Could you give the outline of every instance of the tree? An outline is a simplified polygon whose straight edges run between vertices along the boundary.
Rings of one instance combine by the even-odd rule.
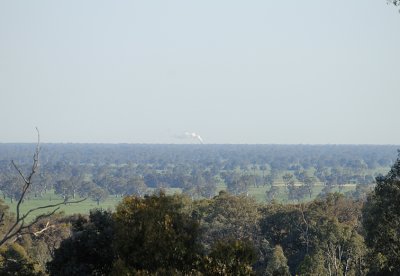
[[[332,191],[333,187],[330,183],[326,183],[323,187],[323,188],[318,195],[318,198],[323,198],[330,194]]]
[[[276,175],[275,175],[271,172],[269,175],[265,176],[264,177],[263,186],[267,185],[271,187],[272,187],[275,179]]]
[[[22,185],[21,179],[16,176],[12,176],[5,178],[2,182],[1,189],[3,192],[4,198],[7,197],[10,199],[11,203],[15,202],[14,201],[14,200],[18,200],[21,195],[21,188],[23,184]]]
[[[253,198],[241,195],[237,196],[232,195],[222,190],[219,195],[208,201],[206,207],[199,206],[199,209],[205,208],[205,210],[198,210],[201,215],[200,219],[204,233],[204,242],[207,247],[212,246],[216,241],[229,239],[242,240],[248,240],[255,241],[259,233],[258,221],[260,216],[258,211],[259,206]]]
[[[269,190],[266,191],[266,200],[269,202],[271,202],[276,199],[276,198],[279,194],[279,188],[276,186],[271,186]]]
[[[26,235],[18,238],[17,242],[25,248],[29,256],[37,262],[45,270],[47,261],[48,262],[54,258],[55,250],[59,248],[62,241],[69,238],[72,233],[71,224],[75,219],[74,215],[66,217],[64,213],[57,213],[50,217],[44,218],[31,228],[32,231],[30,235]]]
[[[131,177],[127,182],[127,193],[130,195],[136,195],[140,197],[144,196],[147,190],[147,187],[143,178],[137,177]]]
[[[311,255],[306,255],[303,261],[299,266],[297,270],[297,274],[300,275],[318,276],[321,275],[329,275],[329,272],[326,270],[325,265],[323,252],[322,252],[318,250],[315,252],[310,256]]]
[[[268,262],[266,269],[266,275],[271,276],[291,276],[287,262],[287,258],[285,256],[281,246],[280,245],[276,245],[273,251],[272,257],[271,258]]]
[[[224,174],[222,175],[226,184],[227,184],[228,191],[234,194],[240,194],[247,193],[248,189],[253,182],[253,176],[252,176],[248,174],[238,175],[240,174],[234,172],[230,174]]]
[[[257,256],[254,246],[249,241],[231,240],[226,240],[224,241],[219,241],[214,244],[209,255],[205,257],[204,266],[203,271],[205,275],[236,275],[241,276],[254,275],[252,267],[256,260]]]
[[[105,189],[95,184],[94,182],[90,181],[82,181],[81,185],[77,191],[81,197],[88,197],[92,199],[94,201],[96,201],[97,205],[99,205],[101,200],[102,201],[106,200],[109,195],[108,191]]]
[[[131,196],[125,197],[121,203],[117,206],[114,216],[116,233],[114,247],[117,253],[117,259],[114,265],[115,273],[123,271],[129,271],[134,274],[139,271],[154,273],[160,270],[170,271],[177,271],[181,273],[186,274],[196,267],[201,257],[202,248],[199,242],[199,225],[197,221],[191,217],[186,209],[188,198],[180,195],[168,196],[163,193],[158,195],[146,196],[142,198],[135,196]]]
[[[400,150],[397,159],[386,176],[380,176],[376,178],[376,186],[373,193],[369,196],[363,210],[363,223],[366,233],[366,243],[371,249],[374,257],[378,265],[374,269],[385,273],[385,275],[398,275],[400,272],[400,188]]]
[[[316,232],[315,248],[310,257],[315,261],[308,269],[308,271],[324,269],[324,275],[365,275],[364,269],[365,265],[364,261],[365,255],[365,246],[362,236],[357,233],[355,229],[350,226],[343,223],[339,223],[337,219],[320,219],[324,221],[315,228]]]
[[[57,181],[54,186],[55,193],[59,195],[64,199],[72,197],[74,200],[75,198],[80,186],[82,185],[82,179],[75,176],[72,176],[67,179],[62,179]]]
[[[285,256],[288,258],[287,262],[292,272],[295,272],[298,265],[303,259],[307,252],[307,240],[309,240],[307,228],[304,221],[302,210],[295,205],[268,204],[263,211],[263,217],[260,222],[261,231],[263,235],[272,246],[280,245],[284,251]]]
[[[365,266],[365,262],[366,250],[363,238],[359,232],[359,219],[361,212],[361,203],[345,197],[341,194],[336,193],[327,195],[323,200],[316,200],[308,204],[308,208],[304,213],[304,222],[307,226],[307,238],[310,250],[307,250],[307,254],[304,258],[297,271],[302,275],[366,275]]]
[[[310,200],[312,196],[312,195],[316,180],[314,177],[307,176],[305,177],[303,182],[307,192],[308,192]]]
[[[4,245],[0,250],[0,274],[6,276],[20,275],[21,276],[36,276],[45,275],[40,271],[38,271],[37,265],[30,259],[23,247],[15,243]]]
[[[114,237],[114,225],[111,212],[100,210],[94,210],[90,212],[89,220],[81,216],[74,224],[73,231],[73,235],[69,238],[63,241],[60,246],[55,252],[53,260],[48,263],[47,267],[50,275],[109,275],[115,255],[112,245],[112,241]]]
[[[358,273],[364,269],[365,250],[363,240],[361,236],[357,231],[359,226],[358,219],[360,215],[361,203],[353,201],[339,194],[331,194],[322,199],[307,203],[292,205],[285,205],[271,204],[267,205],[263,211],[263,218],[260,223],[261,229],[264,236],[271,245],[279,245],[283,248],[291,273],[298,271],[302,271],[301,275],[309,275],[309,271],[317,271],[314,266],[311,270],[305,270],[304,266],[309,267],[309,265],[305,265],[306,261],[310,262],[310,258],[313,260],[320,258],[317,256],[323,256],[320,263],[316,263],[316,267],[323,268],[325,272],[319,275],[329,275],[329,271],[337,273],[347,273],[347,275],[365,275]],[[303,265],[303,269],[298,267]]]
[[[67,180],[61,179],[63,180],[58,180],[54,185],[54,193],[60,196],[65,200],[69,198],[69,196],[72,196],[74,192],[72,188],[71,182]]]
[[[91,199],[95,201],[96,201],[97,205],[99,205],[101,200],[102,201],[103,201],[107,199],[108,195],[109,195],[107,191],[96,185],[94,186],[93,186],[91,190],[90,190],[88,194]]]
[[[298,195],[299,188],[295,186],[294,174],[287,173],[282,176],[287,192],[288,192],[288,200],[294,200],[299,198],[299,193]]]
[[[260,234],[259,220],[260,218],[260,206],[254,198],[242,195],[236,196],[230,194],[222,190],[219,194],[212,199],[199,201],[194,202],[194,217],[199,219],[202,232],[201,241],[206,250],[209,251],[219,241],[230,241],[237,240],[251,243],[257,251],[258,259],[253,268],[258,271],[263,270],[261,267],[265,266],[265,258],[270,249],[268,244]]]
[[[262,164],[259,168],[262,172],[262,177],[264,180],[265,176],[265,172],[268,168],[268,167],[265,163],[263,166]]]

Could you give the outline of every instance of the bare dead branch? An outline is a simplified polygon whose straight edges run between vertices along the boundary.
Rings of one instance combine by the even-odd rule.
[[[60,207],[58,207],[48,213],[40,215],[35,218],[32,222],[26,225],[24,225],[24,220],[16,221],[6,234],[0,241],[0,246],[12,238],[18,235],[22,235],[31,233],[29,232],[31,231],[23,232],[23,230],[28,229],[34,225],[41,219],[48,217],[49,217],[54,214],[54,213],[60,209]]]
[[[49,217],[59,210],[61,205],[72,203],[72,204],[77,203],[79,203],[84,201],[88,198],[85,198],[80,200],[75,201],[71,201],[65,200],[61,202],[54,204],[43,206],[38,207],[28,210],[29,211],[19,218],[19,220],[15,221],[13,225],[0,241],[0,246],[6,242],[6,241],[19,234],[23,235],[32,233],[30,231],[24,232],[21,230],[28,229],[34,225],[39,221],[44,218]],[[30,214],[35,211],[44,209],[48,209],[49,208],[56,208],[51,211],[51,212],[37,216],[32,222],[26,225],[25,224],[25,220],[29,215]]]
[[[23,180],[25,184],[29,181],[25,178],[25,177],[21,170],[19,168],[14,161],[13,159],[11,162],[11,163],[16,170],[19,174],[20,176]]]
[[[12,164],[19,174],[24,182],[24,187],[23,185],[22,191],[17,204],[16,210],[17,222],[20,218],[20,206],[24,198],[27,191],[31,185],[32,178],[35,173],[36,173],[39,161],[40,145],[40,134],[38,129],[36,126],[37,136],[37,142],[34,155],[33,156],[33,162],[31,170],[27,178],[22,172],[20,168],[16,165],[14,161],[12,161]]]
[[[50,212],[46,214],[42,214],[36,217],[32,222],[25,226],[23,225],[21,228],[21,230],[30,228],[37,223],[42,219],[48,217],[49,217],[54,214],[54,213],[60,209],[60,207],[58,207],[56,208]]]
[[[55,225],[50,225],[50,223],[48,220],[45,226],[45,227],[38,231],[32,233],[33,235],[37,237],[43,233],[44,232],[48,230],[48,229],[55,228]]]
[[[79,203],[87,199],[85,198],[80,200],[74,201],[69,201],[67,198],[63,201],[55,204],[51,204],[30,209],[25,214],[21,214],[20,208],[22,204],[28,190],[32,184],[32,178],[37,171],[39,165],[40,143],[40,134],[38,128],[36,128],[37,134],[37,143],[36,145],[31,169],[28,175],[26,177],[18,165],[12,160],[11,162],[13,166],[16,170],[24,183],[17,203],[16,210],[16,219],[15,221],[2,238],[0,238],[0,246],[11,239],[20,235],[32,233],[31,227],[38,223],[43,218],[49,217],[59,210],[61,205],[69,203]],[[47,213],[38,215],[31,223],[25,224],[25,221],[28,216],[34,212],[40,210],[50,209],[51,208],[55,208]],[[4,212],[0,218],[0,224],[4,218]]]

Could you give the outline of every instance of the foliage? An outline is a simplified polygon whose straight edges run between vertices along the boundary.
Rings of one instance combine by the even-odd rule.
[[[106,275],[110,273],[114,259],[114,252],[112,246],[112,242],[114,235],[114,226],[111,213],[103,210],[95,210],[90,212],[89,220],[81,216],[74,224],[73,235],[62,242],[60,247],[55,251],[54,258],[47,266],[50,275]]]
[[[204,242],[207,247],[220,240],[231,239],[246,240],[255,241],[259,233],[258,221],[260,217],[258,210],[260,205],[252,198],[241,195],[237,196],[221,191],[219,195],[208,201],[206,205],[200,206],[198,210],[201,214],[199,217],[204,233]]]
[[[399,156],[387,175],[378,177],[376,180],[377,184],[373,192],[368,198],[363,211],[363,223],[366,233],[366,242],[372,251],[372,257],[375,261],[376,266],[371,269],[383,272],[387,275],[396,275],[400,273],[400,186],[400,150]]]
[[[36,264],[30,259],[26,252],[24,248],[16,243],[5,245],[0,248],[0,275],[9,276],[15,275],[26,276],[35,276],[44,275],[38,268]]]
[[[131,271],[145,270],[151,272],[155,272],[159,269],[164,269],[168,270],[175,269],[184,273],[191,271],[197,265],[200,260],[202,250],[198,239],[199,233],[199,224],[185,210],[185,204],[186,198],[178,195],[170,196],[161,193],[158,195],[148,196],[144,198],[140,198],[135,196],[127,196],[118,206],[114,215],[116,233],[114,246],[117,253],[117,263],[122,265]],[[114,270],[119,268],[114,265]]]
[[[209,255],[205,257],[203,271],[205,275],[250,275],[254,275],[253,271],[252,266],[255,262],[257,258],[255,249],[249,241],[231,240],[217,241],[212,247]]]
[[[345,272],[350,273],[364,271],[365,263],[365,248],[363,239],[358,231],[359,223],[358,223],[361,212],[361,204],[338,194],[329,194],[326,198],[306,204],[288,205],[281,205],[273,204],[266,206],[263,212],[264,216],[261,221],[261,229],[264,236],[269,241],[271,245],[281,245],[285,255],[288,259],[288,264],[292,273],[299,271],[305,272],[304,266],[311,270],[306,272],[308,273],[316,268],[313,266],[305,266],[304,264],[318,258],[320,262],[314,262],[315,266],[324,268],[326,273],[333,272],[340,274]]]
[[[306,226],[299,208],[295,205],[270,204],[264,207],[262,211],[263,215],[262,219],[260,221],[261,232],[263,237],[274,247],[279,244],[283,248],[285,256],[288,258],[288,263],[291,271],[295,271],[296,267],[303,259],[307,252],[307,245]]]
[[[62,212],[40,220],[33,226],[29,235],[19,236],[15,242],[24,247],[28,255],[37,262],[42,271],[46,269],[46,263],[54,258],[54,252],[60,245],[62,241],[70,237],[71,233],[71,222],[75,218],[71,217],[66,217]]]
[[[291,275],[287,263],[287,259],[284,255],[284,253],[281,246],[277,245],[276,245],[273,252],[272,256],[268,262],[266,269],[266,273],[264,273],[268,276],[289,276]]]
[[[11,213],[8,205],[7,206],[1,198],[0,201],[0,215],[2,216],[2,220],[0,224],[0,235],[3,236],[5,235],[8,229],[9,225],[15,221],[15,218],[13,214]]]

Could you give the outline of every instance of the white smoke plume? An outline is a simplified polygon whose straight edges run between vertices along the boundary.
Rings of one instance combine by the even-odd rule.
[[[204,144],[204,142],[201,136],[200,135],[193,132],[185,132],[185,136],[192,139],[196,139],[198,141],[202,144]]]

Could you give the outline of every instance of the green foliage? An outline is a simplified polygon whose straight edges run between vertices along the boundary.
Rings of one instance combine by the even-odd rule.
[[[311,271],[319,271],[323,268],[327,274],[332,273],[335,275],[347,274],[346,275],[365,275],[365,260],[366,250],[363,237],[359,234],[359,218],[361,214],[361,204],[336,193],[337,194],[330,194],[323,200],[317,200],[311,203],[305,215],[305,219],[309,226],[310,254],[311,259],[316,260],[312,265],[308,267],[308,273],[312,275]]]
[[[300,210],[296,205],[292,205],[270,204],[265,207],[263,211],[263,217],[260,222],[262,234],[272,246],[278,245],[282,246],[286,256],[289,260],[288,261],[290,267],[294,271],[298,263],[304,258],[307,248],[305,232],[306,228]]]
[[[29,257],[23,247],[16,243],[11,243],[13,244],[6,245],[0,248],[0,275],[9,276],[17,275],[22,276],[34,276],[45,275],[40,271],[39,271],[37,266]]]
[[[271,203],[272,202],[276,199],[279,193],[279,188],[275,186],[271,186],[269,190],[267,191],[266,192],[266,198],[267,202]]]
[[[16,242],[25,248],[27,254],[39,264],[42,270],[46,270],[46,263],[52,260],[54,256],[54,252],[60,245],[62,241],[70,237],[71,233],[71,221],[75,218],[66,216],[63,214],[55,214],[51,216],[40,220],[35,225],[31,227],[29,234],[20,236],[19,237]]]
[[[331,268],[331,272],[336,271],[336,273],[354,273],[364,271],[365,261],[365,248],[363,238],[358,232],[358,224],[360,213],[361,204],[338,194],[329,194],[326,198],[305,204],[289,205],[280,205],[274,204],[268,205],[263,211],[264,216],[261,222],[261,228],[264,236],[270,244],[282,246],[284,252],[288,259],[289,268],[292,273],[296,271],[304,271],[304,262],[311,259],[319,259],[320,261],[314,265],[326,269]],[[321,271],[313,266],[307,266],[311,270],[306,272],[308,273],[313,270]]]
[[[312,271],[319,271],[324,267],[325,274],[342,275],[346,274],[363,275],[365,265],[363,261],[365,254],[365,248],[362,237],[351,227],[342,223],[339,223],[335,218],[324,221],[318,225],[317,231],[317,239],[311,259],[318,260],[309,267]]]
[[[199,217],[204,233],[204,242],[207,247],[220,240],[232,239],[249,240],[255,241],[259,235],[258,221],[260,217],[259,211],[259,205],[253,198],[244,196],[243,195],[235,196],[226,192],[222,191],[211,200],[207,201],[208,204],[201,206],[198,212],[203,214]]]
[[[112,246],[112,242],[114,235],[114,225],[110,211],[95,210],[90,212],[89,221],[82,217],[75,222],[73,235],[62,242],[60,247],[55,251],[55,255],[53,261],[49,262],[47,267],[50,275],[106,275],[110,273],[114,259],[114,252]]]
[[[210,212],[217,216],[224,215],[232,219],[237,211],[243,206],[241,218],[245,218],[245,213],[249,211],[253,212],[246,221],[254,226],[257,222],[257,209],[254,201],[245,198],[239,199],[231,195],[223,194],[210,201],[204,199],[204,204],[193,209],[193,203],[188,197],[177,195],[170,196],[160,193],[159,195],[147,196],[143,198],[135,196],[126,197],[118,206],[116,212],[112,215],[107,212],[96,211],[91,213],[89,221],[82,217],[75,222],[72,237],[64,241],[55,253],[55,258],[48,265],[48,270],[51,275],[167,275],[199,275],[203,273],[207,275],[254,275],[252,266],[258,258],[252,241],[238,240],[234,238],[212,244],[209,255],[205,256],[203,246],[200,242],[202,237],[198,220],[201,216],[199,212]],[[257,233],[243,229],[235,233],[234,228],[244,226],[243,222],[229,225],[224,221],[229,226],[224,233],[232,238],[236,235],[255,237]],[[218,204],[223,200],[226,204]],[[225,208],[231,205],[233,209]]]
[[[0,221],[0,235],[1,237],[4,236],[4,235],[8,229],[9,226],[15,219],[13,214],[10,214],[9,207],[1,198],[0,200],[0,217],[2,217],[2,219]]]
[[[287,262],[287,258],[285,256],[281,246],[277,245],[276,245],[273,251],[272,257],[269,260],[267,265],[265,274],[268,276],[291,276]]]
[[[205,257],[203,270],[205,275],[250,275],[254,275],[253,271],[252,266],[255,262],[257,257],[254,246],[248,241],[230,240],[216,242],[213,246],[209,255]]]
[[[326,269],[324,260],[324,256],[322,252],[318,250],[311,255],[306,255],[303,261],[299,266],[297,270],[297,274],[299,275],[316,276],[325,275],[329,275],[329,271]]]
[[[199,264],[201,252],[201,247],[198,240],[199,232],[199,224],[185,210],[185,197],[176,195],[172,196],[167,196],[162,193],[159,195],[148,196],[144,198],[133,196],[126,197],[118,206],[114,218],[116,225],[115,249],[117,253],[118,263],[130,271],[134,271],[145,270],[153,273],[160,269],[170,270],[175,269],[182,272],[189,272]],[[114,266],[116,270],[120,268]]]
[[[108,196],[108,192],[105,190],[97,186],[93,187],[89,192],[89,195],[91,199],[97,202],[97,205],[101,204],[100,203],[100,201],[105,201]]]
[[[386,275],[398,275],[400,272],[400,187],[400,150],[399,156],[386,176],[381,176],[376,179],[377,184],[373,193],[368,198],[363,211],[363,223],[366,233],[366,239],[367,245],[372,249],[372,255],[371,257],[376,265],[370,268],[377,273],[380,271],[385,271]]]

